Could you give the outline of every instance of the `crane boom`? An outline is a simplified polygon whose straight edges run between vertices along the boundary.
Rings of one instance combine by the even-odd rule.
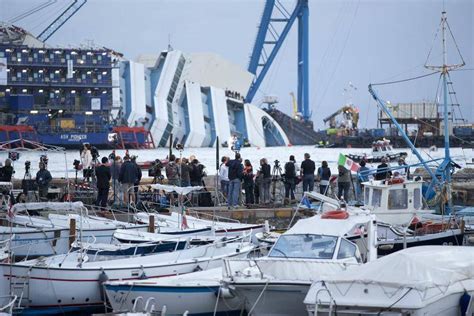
[[[44,42],[46,41],[66,23],[70,18],[76,14],[87,1],[88,0],[75,0],[51,23],[38,35],[38,39]]]

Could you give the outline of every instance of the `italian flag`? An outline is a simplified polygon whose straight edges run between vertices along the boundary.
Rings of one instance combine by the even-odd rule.
[[[352,160],[346,157],[345,155],[341,154],[340,153],[338,161],[338,165],[342,166],[349,170],[353,172],[357,172],[360,166]]]

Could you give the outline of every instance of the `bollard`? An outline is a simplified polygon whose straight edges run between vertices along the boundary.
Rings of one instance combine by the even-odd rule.
[[[149,219],[148,232],[153,233],[155,232],[155,224],[154,215],[149,215]]]
[[[72,218],[70,218],[69,227],[69,249],[74,242],[76,238],[76,219]]]

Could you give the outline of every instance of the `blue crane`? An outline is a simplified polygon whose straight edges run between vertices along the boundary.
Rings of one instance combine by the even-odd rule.
[[[305,120],[309,120],[311,116],[309,107],[309,15],[308,0],[297,0],[296,5],[291,13],[285,9],[279,0],[267,0],[265,4],[255,43],[252,52],[248,68],[249,72],[255,75],[254,79],[248,92],[246,98],[246,102],[251,102],[265,77],[270,67],[296,19],[298,19],[298,58],[297,62],[298,78],[297,109]],[[279,33],[277,24],[280,24],[281,31]]]
[[[87,1],[88,0],[75,0],[52,22],[38,35],[38,39],[44,42],[46,41],[67,22],[70,18],[76,14]]]

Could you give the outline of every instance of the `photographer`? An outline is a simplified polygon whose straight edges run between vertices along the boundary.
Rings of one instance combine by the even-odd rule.
[[[239,201],[241,190],[241,180],[243,176],[243,166],[241,161],[241,157],[239,153],[235,153],[235,159],[228,161],[226,164],[228,168],[229,187],[228,192],[228,209],[236,208],[239,203]]]
[[[271,168],[269,164],[268,163],[266,158],[262,158],[260,161],[260,165],[261,167],[259,173],[260,171],[261,177],[261,182],[259,192],[261,197],[260,202],[264,204],[266,204],[270,203],[270,188],[272,179],[271,174]]]
[[[314,181],[315,165],[314,161],[310,159],[310,154],[305,152],[304,156],[304,160],[301,164],[301,174],[303,178],[303,192],[313,191],[314,187]]]
[[[12,176],[14,174],[14,170],[12,166],[12,161],[9,159],[7,159],[6,158],[4,167],[0,168],[0,181],[3,182],[11,182]]]
[[[290,202],[290,194],[291,196],[291,201],[292,203],[295,199],[296,176],[297,174],[295,156],[291,155],[290,154],[289,161],[285,164],[284,168],[285,172],[285,179],[284,183],[285,187],[285,202]]]
[[[124,156],[124,162],[121,166],[119,174],[119,181],[122,185],[122,189],[124,196],[124,201],[126,205],[130,202],[134,202],[134,194],[132,194],[131,189],[137,181],[137,174],[136,165],[130,161],[130,156]]]
[[[191,186],[199,186],[203,185],[203,177],[206,175],[204,170],[205,166],[200,163],[199,162],[195,157],[191,162],[191,170],[190,174]]]
[[[153,177],[153,179],[152,183],[156,184],[157,183],[162,183],[163,178],[162,171],[163,166],[162,162],[158,159],[156,159],[152,164],[150,169],[148,171],[148,175],[149,177]]]
[[[46,166],[44,162],[40,162],[39,165],[40,170],[37,172],[36,176],[36,180],[35,180],[38,186],[39,197],[40,201],[48,201],[48,196],[47,198],[48,193],[49,185],[52,179],[52,177],[50,173],[46,168]]]
[[[97,206],[106,207],[107,205],[108,196],[110,187],[111,171],[110,167],[107,165],[108,161],[107,157],[102,157],[102,164],[96,168],[97,187],[98,191],[96,203]]]

